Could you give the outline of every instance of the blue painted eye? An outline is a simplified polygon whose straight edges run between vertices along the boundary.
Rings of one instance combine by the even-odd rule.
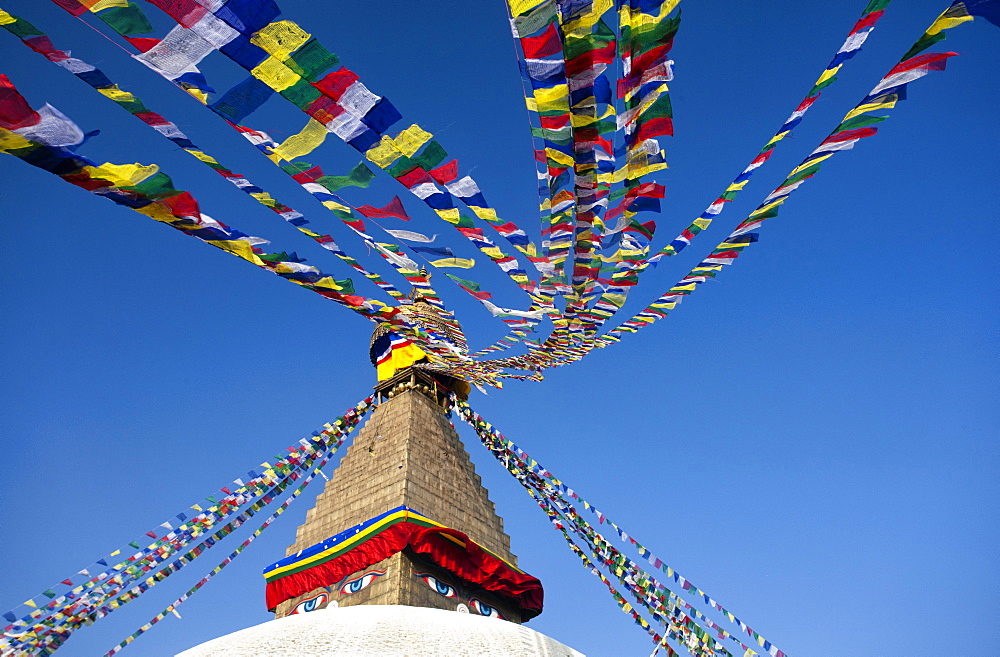
[[[424,580],[432,590],[445,597],[449,598],[453,598],[457,597],[457,592],[454,587],[439,580],[432,575],[424,573],[413,573],[418,577]]]
[[[472,607],[478,614],[489,617],[502,619],[506,620],[496,609],[475,598],[471,598],[470,603]]]
[[[367,587],[378,577],[384,575],[386,571],[370,571],[358,577],[346,582],[341,586],[340,591],[341,595],[349,595],[360,591]]]
[[[322,593],[310,598],[300,601],[289,614],[295,614],[311,612],[319,608],[324,604],[329,603],[329,598],[326,593]]]

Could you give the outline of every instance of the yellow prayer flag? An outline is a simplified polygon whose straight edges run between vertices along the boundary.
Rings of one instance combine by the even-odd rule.
[[[119,8],[125,8],[129,6],[127,0],[81,0],[80,3],[87,7],[90,12],[96,13],[106,9],[118,7]]]
[[[296,158],[303,156],[311,152],[321,145],[330,133],[323,124],[311,118],[305,127],[297,134],[291,136],[274,149],[274,155],[289,162]]]
[[[454,268],[470,269],[474,267],[475,261],[470,259],[460,258],[454,257],[456,258],[447,258],[430,261],[430,264],[436,267],[441,268],[456,267]]]
[[[838,65],[831,69],[825,70],[817,80],[815,84],[818,85],[824,82],[834,76],[838,72],[842,65]]]
[[[284,59],[307,42],[311,36],[295,23],[287,19],[269,24],[251,36],[251,42],[277,58]]]
[[[546,0],[509,0],[508,4],[512,16],[516,17],[524,14],[543,3]]]
[[[392,138],[384,134],[380,140],[366,152],[365,157],[382,169],[388,168],[394,162],[402,156],[402,152],[397,147]]]
[[[116,186],[134,186],[154,175],[160,170],[157,164],[143,165],[139,163],[118,165],[110,162],[106,162],[98,167],[83,167],[92,177],[107,180]]]
[[[893,108],[898,100],[898,95],[894,93],[877,98],[874,102],[859,106],[852,110],[844,117],[844,122],[862,114],[883,109]]]
[[[0,128],[0,152],[5,152],[30,147],[32,142],[19,134],[6,129]]]
[[[426,131],[416,124],[413,124],[398,134],[394,140],[395,147],[406,156],[411,157],[416,154],[420,147],[433,137],[432,133]]]
[[[492,208],[475,206],[470,206],[476,216],[490,223],[500,223],[501,221],[498,216],[496,210]]]
[[[536,89],[533,94],[538,111],[551,111],[568,109],[569,93],[567,84],[559,84],[550,88]]]
[[[168,223],[176,221],[178,218],[173,215],[169,207],[165,204],[161,202],[155,202],[140,208],[132,208],[137,212],[151,218],[156,221]]]
[[[218,164],[218,162],[211,156],[201,151],[192,149],[188,149],[187,152],[191,154],[201,161],[210,164]]]
[[[454,225],[458,224],[460,220],[460,211],[454,207],[450,209],[435,209],[435,213],[443,220]]]
[[[651,28],[660,24],[676,7],[681,0],[666,0],[661,6],[658,14],[645,14],[638,8],[633,11],[629,6],[624,6],[619,10],[621,27],[629,26],[636,32],[641,33],[647,31]]]
[[[601,16],[612,8],[614,4],[613,0],[594,0],[588,11],[583,12],[562,26],[562,30],[565,36],[571,34],[575,36],[584,37],[590,34],[592,27],[600,20]]]
[[[935,35],[944,30],[950,29],[962,23],[973,20],[972,16],[967,14],[958,16],[949,16],[950,13],[953,13],[951,7],[938,17],[926,31],[926,35]]]
[[[548,158],[553,161],[568,166],[572,166],[574,163],[573,157],[555,149],[550,148],[546,148],[545,151]]]
[[[299,75],[287,67],[283,62],[272,56],[266,59],[260,64],[250,71],[253,76],[259,79],[276,91],[282,91],[292,86],[302,78]]]
[[[322,205],[327,208],[333,210],[350,211],[349,207],[340,203],[330,200],[322,201]]]
[[[16,19],[7,12],[1,9],[0,10],[0,25],[5,25],[15,23]]]
[[[131,102],[139,100],[132,94],[119,88],[117,84],[115,84],[108,87],[103,87],[98,89],[99,92],[106,97],[117,102]]]
[[[193,97],[201,103],[207,105],[208,103],[208,94],[200,89],[193,87],[185,87],[184,89],[187,93]]]
[[[794,169],[792,171],[788,176],[791,177],[804,170],[829,158],[833,155],[833,152],[829,152],[806,163],[798,166]]]

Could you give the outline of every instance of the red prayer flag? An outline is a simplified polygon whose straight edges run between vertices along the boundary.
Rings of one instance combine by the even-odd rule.
[[[366,217],[373,218],[381,218],[394,217],[409,221],[410,217],[406,213],[401,201],[397,195],[387,205],[382,208],[378,208],[367,205],[357,207],[356,210]]]
[[[902,72],[918,68],[926,68],[932,70],[944,70],[947,59],[958,54],[954,52],[947,52],[945,53],[930,53],[913,57],[896,65],[883,79]]]
[[[540,35],[525,37],[519,39],[526,58],[530,59],[547,57],[559,53],[562,47],[562,43],[553,21]]]
[[[147,0],[150,4],[154,4],[177,21],[182,26],[186,28],[190,28],[208,13],[208,9],[193,0]]]
[[[422,183],[432,182],[432,177],[427,171],[420,167],[417,167],[401,175],[396,178],[400,183],[409,188]]]
[[[660,136],[673,136],[673,130],[672,119],[664,117],[657,117],[649,120],[642,124],[635,135],[631,140],[631,143],[636,144]]]
[[[300,183],[306,183],[313,182],[324,175],[324,174],[320,166],[315,166],[291,176],[293,179]]]
[[[6,75],[0,73],[0,126],[9,130],[13,130],[30,126],[37,124],[42,119],[27,103]]]
[[[830,136],[821,143],[827,144],[859,139],[874,135],[878,132],[876,127],[867,127],[856,129],[843,131]]]
[[[857,21],[856,25],[851,29],[850,36],[865,28],[873,26],[883,14],[885,10],[880,10],[868,14]]]
[[[172,215],[176,217],[185,217],[200,218],[200,210],[197,202],[191,194],[185,191],[179,194],[161,199],[157,201],[168,206]]]
[[[439,183],[443,185],[455,180],[457,177],[458,166],[457,159],[455,159],[434,169],[429,172],[432,177]]]
[[[33,50],[48,57],[52,54],[57,60],[65,59],[65,55],[60,51],[57,50],[51,42],[48,36],[42,35],[23,39],[23,42]],[[61,57],[58,55],[64,55]]]
[[[125,39],[139,51],[144,53],[148,51],[158,44],[162,40],[154,38],[130,37],[125,36]]]
[[[340,98],[344,91],[358,80],[359,76],[353,72],[343,67],[329,73],[321,80],[314,85],[326,95],[336,100]]]
[[[76,0],[53,0],[53,2],[74,16],[79,16],[88,11],[87,7],[83,5]]]

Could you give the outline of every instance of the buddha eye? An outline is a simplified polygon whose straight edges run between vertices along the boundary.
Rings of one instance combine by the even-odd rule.
[[[370,571],[360,576],[346,582],[340,587],[340,593],[344,595],[349,595],[360,591],[367,587],[378,577],[384,575],[386,571]]]
[[[499,611],[492,607],[475,598],[471,598],[470,603],[474,611],[479,614],[484,616],[506,620],[499,612]]]
[[[291,614],[307,613],[316,610],[329,601],[329,597],[325,592],[299,602],[296,605],[290,613]]]
[[[418,577],[424,580],[431,589],[444,597],[453,598],[457,597],[457,592],[454,587],[439,580],[432,575],[424,573],[413,573]]]

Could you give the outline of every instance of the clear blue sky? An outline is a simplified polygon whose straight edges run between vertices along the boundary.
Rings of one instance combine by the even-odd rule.
[[[915,84],[875,137],[836,157],[761,230],[761,242],[664,321],[579,363],[471,400],[479,412],[664,559],[792,656],[945,657],[973,651],[985,655],[1000,640],[998,562],[998,323],[997,194],[1000,30],[980,20],[952,30],[942,46],[962,55]],[[9,157],[2,157],[2,349],[3,521],[0,525],[0,588],[4,610],[37,593],[178,512],[356,403],[375,381],[366,353],[370,324],[321,298]],[[509,29],[501,2],[352,3],[280,0],[286,16],[312,31],[372,88],[429,131],[474,175],[500,214],[531,228],[537,215],[531,147]],[[659,239],[672,237],[726,187],[809,89],[866,3],[690,2],[673,52],[675,137],[664,139],[671,168],[657,177],[667,188]],[[81,152],[98,161],[155,163],[200,199],[204,212],[343,276],[347,270],[259,206],[78,81],[2,33],[3,69],[35,106],[49,101],[88,130],[102,130]],[[648,655],[652,646],[571,554],[521,488],[462,431],[525,568],[546,584],[547,611],[529,625],[592,656]],[[745,216],[901,56],[947,3],[897,0],[865,46],[796,133],[706,236],[680,257],[662,263],[633,295],[635,309],[665,290]],[[99,66],[182,127],[199,144],[359,251],[323,209],[205,110],[48,2],[7,0],[2,7],[35,23],[60,47]],[[210,638],[267,620],[260,569],[283,555],[318,486],[221,576],[124,653],[134,656],[170,654]],[[154,615],[230,550],[222,545],[172,581],[75,636],[59,655],[100,655]],[[475,350],[501,336],[499,324],[443,280],[438,290],[458,312]],[[380,206],[399,193],[414,219],[411,230],[447,231],[385,176],[372,189],[344,191],[349,201]],[[274,101],[246,122],[281,137],[299,130],[305,117]],[[330,173],[344,173],[360,159],[346,144],[328,143],[312,159]],[[475,271],[503,303],[525,303],[481,262]],[[216,55],[204,67],[221,86],[241,78],[230,62]]]

